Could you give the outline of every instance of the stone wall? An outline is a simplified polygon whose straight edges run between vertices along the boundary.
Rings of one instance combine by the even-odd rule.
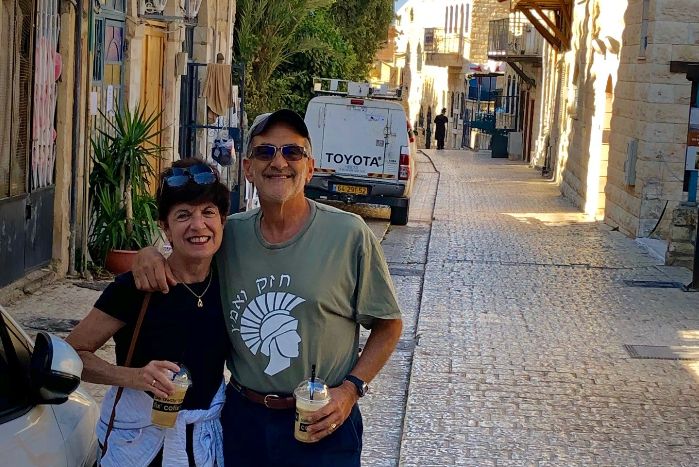
[[[531,165],[537,169],[544,168],[546,156],[550,142],[550,138],[551,128],[554,122],[553,111],[555,107],[555,90],[560,80],[557,71],[557,55],[553,49],[546,43],[544,47],[542,60],[541,79],[537,81],[537,97],[536,112],[538,116],[535,120],[533,131],[533,143]]]
[[[623,0],[615,1],[586,0],[575,3],[572,48],[563,54],[546,47],[540,87],[540,117],[537,121],[532,165],[543,166],[547,150],[551,152],[562,193],[582,210],[615,226],[630,236],[646,236],[653,230],[664,238],[668,232],[671,212],[684,198],[682,187],[691,86],[684,74],[670,73],[670,61],[699,61],[699,9],[693,1],[651,0],[648,15],[648,45],[644,58],[640,48],[643,0]],[[625,184],[624,170],[629,145],[633,140],[638,142],[635,184]],[[666,219],[659,219],[664,210]]]
[[[604,216],[608,161],[613,120],[614,90],[618,80],[619,50],[623,27],[623,17],[627,2],[623,1],[612,2],[589,1],[578,3],[575,8],[571,50],[565,56],[565,85],[562,105],[561,140],[559,144],[563,194],[588,215],[600,219]]]
[[[509,13],[509,2],[499,2],[496,0],[472,0],[471,15],[470,40],[471,45],[470,58],[471,63],[486,63],[488,60],[487,54],[489,30],[489,20],[496,20],[508,17]]]
[[[648,46],[642,58],[641,45],[642,0],[629,0],[623,21],[626,25],[623,35],[619,73],[619,82],[615,89],[614,121],[611,139],[607,198],[606,221],[629,235],[641,237],[647,236],[653,229],[664,238],[669,234],[670,216],[660,220],[662,212],[670,213],[684,198],[682,187],[691,86],[685,75],[670,72],[670,60],[699,61],[699,10],[696,3],[689,0],[681,1],[659,0],[650,3],[648,30]],[[625,185],[624,180],[624,169],[629,141],[638,140],[635,185]]]
[[[669,244],[666,256],[666,264],[676,266],[682,266],[693,270],[694,256],[696,245],[696,231],[698,223],[698,211],[696,206],[682,205],[673,211],[672,220],[669,231]]]

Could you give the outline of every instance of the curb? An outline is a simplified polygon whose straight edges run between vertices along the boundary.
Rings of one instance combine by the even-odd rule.
[[[0,304],[7,305],[18,300],[24,296],[33,294],[43,287],[56,281],[58,277],[56,273],[49,269],[43,268],[29,273],[20,279],[0,289]]]

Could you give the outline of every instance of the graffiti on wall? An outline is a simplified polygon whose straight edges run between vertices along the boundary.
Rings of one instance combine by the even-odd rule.
[[[57,51],[60,28],[60,18],[58,8],[58,0],[40,0],[37,5],[35,49],[34,102],[32,129],[32,189],[48,186],[54,184],[54,170],[56,155],[56,137],[55,122],[57,95],[57,82],[62,70],[62,63],[61,56]]]

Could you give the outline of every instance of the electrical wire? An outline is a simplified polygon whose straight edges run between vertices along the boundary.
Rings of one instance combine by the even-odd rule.
[[[660,224],[663,218],[669,203],[669,199],[668,201],[667,199],[664,207],[655,225],[648,235],[649,239],[652,236]]]

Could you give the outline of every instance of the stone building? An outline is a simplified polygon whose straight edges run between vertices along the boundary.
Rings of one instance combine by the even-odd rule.
[[[388,28],[385,41],[375,55],[369,74],[369,81],[373,84],[377,85],[386,84],[393,88],[400,86],[398,71],[394,65],[396,50],[396,43],[397,31],[395,25],[391,24]]]
[[[73,132],[73,123],[80,118],[74,111],[76,81],[74,71],[76,52],[80,45],[81,16],[78,9],[83,3],[60,2],[56,0],[11,0],[0,2],[0,40],[4,46],[0,50],[0,143],[0,264],[0,288],[54,262],[60,270],[66,270],[68,245],[65,234],[72,214],[70,207],[76,193],[71,190],[73,172],[71,164],[80,135]]]
[[[661,0],[578,1],[566,0],[502,0],[516,12],[526,14],[547,42],[544,50],[539,91],[541,98],[533,130],[532,165],[552,174],[560,184],[563,195],[591,217],[604,220],[630,236],[669,239],[674,211],[687,201],[690,171],[696,167],[696,150],[692,146],[699,146],[699,132],[690,130],[690,111],[698,119],[697,84],[696,67],[699,62],[699,10],[695,1]]]
[[[542,68],[544,45],[543,37],[521,12],[511,12],[503,17],[490,21],[488,43],[488,59],[505,62],[507,67],[503,81],[504,85],[501,117],[497,123],[497,128],[507,130],[509,143],[508,151],[510,159],[531,161],[534,130],[542,119],[541,114],[549,110],[540,104],[544,96],[545,88],[542,84]]]
[[[446,108],[449,121],[446,143],[446,148],[458,148],[470,144],[469,137],[464,130],[464,112],[468,98],[468,85],[467,76],[472,73],[472,68],[488,68],[487,40],[489,20],[507,14],[509,6],[501,4],[495,0],[443,0],[437,1],[409,0],[397,12],[396,26],[397,32],[395,66],[399,71],[404,91],[404,102],[413,127],[418,130],[418,144],[423,147],[434,144],[433,119],[440,113],[442,108]]]
[[[158,127],[163,130],[159,142],[168,149],[156,168],[161,169],[177,158],[182,109],[179,102],[184,91],[181,84],[193,62],[204,64],[214,62],[220,52],[225,63],[230,63],[236,2],[227,0],[106,0],[66,2],[55,0],[8,0],[0,4],[0,36],[8,46],[0,52],[0,103],[4,116],[0,126],[0,216],[3,222],[0,238],[0,289],[17,280],[26,281],[49,270],[61,277],[75,264],[75,252],[84,249],[88,223],[86,194],[90,155],[90,139],[101,125],[101,112],[109,118],[120,106],[142,104],[152,111],[162,111]],[[207,135],[203,131],[199,136],[205,153]],[[195,79],[205,79],[205,66]],[[206,104],[199,102],[198,109],[204,109]]]

